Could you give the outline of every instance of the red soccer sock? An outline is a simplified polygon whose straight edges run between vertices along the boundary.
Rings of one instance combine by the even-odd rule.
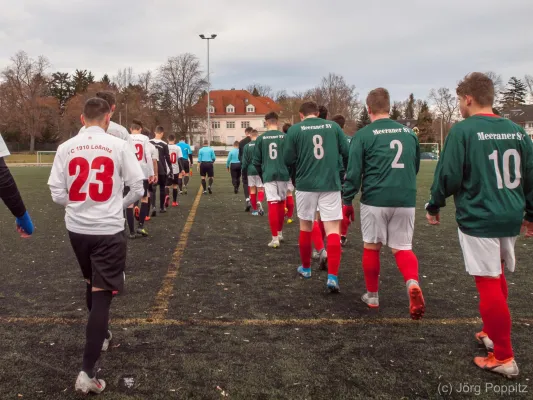
[[[316,251],[318,252],[324,249],[324,243],[322,233],[319,226],[319,222],[315,221],[313,225],[312,236],[313,245],[314,245]]]
[[[278,232],[282,232],[283,231],[285,212],[285,201],[283,200],[278,203]]]
[[[502,288],[501,278],[496,278],[475,276],[476,284],[480,297],[479,309],[484,325],[484,331],[494,343],[494,354],[497,360],[502,361],[506,360],[514,356],[511,343],[511,318],[509,310]]]
[[[326,237],[326,234],[324,225],[323,221],[319,220],[318,219],[318,223],[321,234],[322,240]]]
[[[368,249],[364,248],[363,254],[362,263],[366,286],[368,292],[378,292],[379,286],[380,262],[380,250],[374,250]]]
[[[419,278],[418,273],[418,260],[416,256],[413,251],[409,250],[401,250],[403,251],[398,251],[395,255],[396,262],[398,267],[404,278],[405,282],[412,279],[418,281]]]
[[[311,266],[312,244],[311,246],[312,239],[311,241],[312,232],[300,231],[299,242],[299,250],[303,268],[310,268]]]
[[[341,236],[347,236],[348,229],[351,224],[351,220],[350,219],[343,216],[343,218],[341,224]]]
[[[287,212],[287,217],[290,219],[292,219],[294,212],[294,200],[293,196],[288,196],[286,200],[286,207],[288,211]]]
[[[263,191],[259,191],[258,194],[258,201],[262,203],[264,201],[265,197],[265,192]]]
[[[268,217],[270,225],[271,232],[273,237],[277,237],[278,235],[279,221],[278,222],[279,214],[278,208],[280,203],[276,202],[268,202]]]
[[[504,296],[507,301],[508,298],[508,288],[507,281],[505,275],[505,268],[504,263],[502,263],[502,267],[501,282],[502,291]]]
[[[255,193],[250,193],[250,200],[252,208],[255,212],[257,209],[257,194]]]
[[[327,238],[327,243],[328,265],[328,274],[331,275],[338,276],[339,269],[341,260],[341,252],[340,235],[336,234],[330,234]]]

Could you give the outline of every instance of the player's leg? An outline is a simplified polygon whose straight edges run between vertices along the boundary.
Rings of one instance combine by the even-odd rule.
[[[351,224],[351,220],[350,219],[343,216],[343,218],[341,224],[341,245],[344,246],[346,245],[347,241],[347,236],[348,230]]]
[[[272,236],[272,241],[267,245],[272,248],[277,248],[280,246],[280,242],[282,235],[280,228],[280,223],[279,221],[280,215],[283,219],[283,214],[280,214],[281,203],[281,197],[279,196],[278,189],[276,182],[269,182],[264,185],[264,189],[266,193],[268,208],[268,218]]]
[[[246,171],[242,171],[241,177],[242,179],[244,198],[245,196],[246,205],[245,212],[249,212],[253,207],[252,207],[249,189],[249,182],[248,175]]]
[[[236,183],[235,188],[236,189],[235,194],[237,194],[239,190],[241,182],[241,175],[242,173],[241,164],[234,164],[235,166]]]
[[[338,192],[325,192],[319,194],[318,206],[320,211],[321,220],[325,230],[325,235],[327,239],[327,261],[328,273],[327,286],[329,291],[333,293],[339,292],[338,275],[341,259],[340,229],[340,225],[342,220],[342,200],[340,191]]]
[[[156,195],[157,193],[156,188],[157,184],[155,183],[151,183],[153,184],[149,184],[148,191],[149,202],[151,210],[151,216],[150,213],[148,214],[146,220],[149,221],[150,217],[154,217],[157,215],[156,208]]]
[[[287,182],[275,181],[275,188],[277,192],[277,196],[279,197],[280,201],[278,208],[278,237],[280,242],[284,242],[283,231],[285,216],[286,200],[287,186]],[[267,198],[268,200],[268,193]],[[266,187],[265,190],[266,193]]]
[[[258,216],[257,205],[256,198],[257,200],[257,188],[252,180],[249,179],[254,177],[249,177],[248,180],[248,189],[250,197],[250,200],[252,212],[252,216]]]
[[[179,186],[180,178],[179,179],[180,174],[174,174],[172,179],[170,183],[171,183],[172,189],[172,199],[173,197],[172,207],[176,207],[179,205],[177,199],[179,191],[178,190]]]
[[[150,209],[149,199],[148,194],[148,181],[144,179],[143,183],[144,187],[144,194],[141,200],[140,212],[139,219],[139,223],[137,233],[143,237],[147,237],[148,233],[144,227],[145,220],[149,213]]]
[[[161,175],[161,173],[158,177],[159,195],[159,199],[160,213],[164,213],[166,212],[165,208],[166,208],[167,201],[166,184],[167,176],[165,175]]]
[[[384,208],[380,207],[372,207],[361,203],[360,210],[361,228],[364,245],[362,264],[367,292],[362,295],[361,300],[371,308],[375,308],[379,307],[379,297],[378,293],[379,287],[380,263],[380,252],[382,245],[387,243],[387,218]]]
[[[203,195],[207,194],[207,186],[206,177],[207,173],[206,164],[204,163],[200,163],[200,168],[201,182],[203,190]]]
[[[295,203],[294,202],[293,191],[294,187],[290,181],[286,184],[288,184],[288,188],[286,202],[286,209],[287,223],[290,224],[293,222],[294,207]]]
[[[136,237],[135,233],[134,216],[134,212],[133,205],[132,203],[125,211],[127,224],[129,232],[129,238],[131,239],[135,239]],[[127,185],[124,189],[124,191],[123,195],[125,196],[129,193],[130,189]]]
[[[418,259],[412,249],[412,240],[414,231],[415,213],[415,208],[385,208],[388,215],[387,237],[388,239],[388,245],[392,250],[398,267],[404,279],[409,297],[411,319],[421,319],[425,311],[425,303],[419,283]]]
[[[259,176],[256,177],[257,199],[257,209],[259,213],[259,215],[263,216],[264,214],[263,201],[265,200],[265,196],[264,185]]]
[[[312,235],[312,239],[314,248],[313,259],[319,259],[320,267],[323,271],[327,269],[327,253],[324,242],[323,224],[320,218],[320,213],[317,211],[315,215],[315,219],[313,224]]]
[[[296,194],[296,198],[298,217],[300,221],[299,252],[302,264],[297,270],[300,275],[305,278],[311,278],[312,237],[313,222],[318,204],[318,193],[297,191]]]
[[[209,163],[208,165],[207,172],[209,185],[208,186],[208,190],[209,194],[213,194],[212,189],[214,178],[214,165],[213,163]]]

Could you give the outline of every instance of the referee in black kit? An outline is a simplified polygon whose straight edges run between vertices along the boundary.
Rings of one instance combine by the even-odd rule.
[[[251,205],[249,196],[248,181],[248,177],[246,172],[242,171],[242,177],[243,190],[246,202],[245,212],[249,212],[251,209]],[[248,127],[245,131],[246,137],[239,142],[239,160],[242,165],[243,150],[246,145],[251,142],[250,136],[254,128]]]

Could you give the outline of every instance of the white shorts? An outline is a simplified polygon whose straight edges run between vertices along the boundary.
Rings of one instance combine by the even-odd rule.
[[[343,220],[342,207],[341,192],[312,192],[296,191],[296,200],[298,219],[306,221],[315,221],[317,207],[320,212],[321,220],[325,222]]]
[[[263,183],[259,175],[252,175],[252,176],[248,176],[248,186],[251,187],[263,188]]]
[[[496,277],[502,274],[502,260],[510,272],[514,272],[516,262],[514,249],[517,237],[489,238],[483,238],[470,236],[464,233],[459,228],[459,239],[463,253],[466,270],[470,275],[477,276],[485,276]]]
[[[287,182],[276,181],[272,182],[268,182],[264,184],[267,201],[282,201],[286,199],[287,195]]]
[[[415,208],[389,207],[378,207],[361,204],[360,209],[362,234],[364,242],[374,244],[381,243],[388,246],[393,249],[402,250],[411,250],[414,230],[415,214]]]
[[[287,191],[294,192],[295,188],[291,180],[290,179],[287,183]]]

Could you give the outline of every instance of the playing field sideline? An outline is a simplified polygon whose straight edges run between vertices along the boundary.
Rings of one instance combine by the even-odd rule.
[[[416,323],[409,319],[405,287],[391,255],[383,250],[379,313],[370,311],[358,300],[365,287],[360,265],[362,245],[358,219],[351,228],[339,275],[341,295],[327,295],[324,289],[326,273],[314,268],[313,278],[305,282],[295,275],[299,261],[297,221],[286,229],[286,242],[280,250],[266,247],[270,236],[267,219],[244,214],[243,194],[233,195],[229,174],[217,165],[213,196],[198,195],[199,177],[192,177],[188,196],[180,197],[180,206],[146,224],[151,237],[129,242],[125,293],[113,301],[111,328],[115,336],[111,349],[98,363],[108,383],[105,399],[218,399],[227,394],[234,399],[425,399],[440,398],[439,388],[446,384],[513,385],[508,381],[475,368],[471,360],[479,351],[472,335],[479,329],[476,291],[473,281],[464,270],[453,213],[453,200],[442,213],[443,222],[436,228],[425,224],[423,205],[427,199],[435,164],[425,161],[420,171],[414,247],[420,261],[421,284],[428,304],[425,319]],[[0,207],[0,241],[2,282],[0,288],[0,398],[65,399],[74,397],[73,379],[79,366],[84,338],[85,308],[84,285],[65,230],[62,208],[52,203],[46,183],[50,168],[11,168],[37,229],[32,239],[21,240],[14,231],[14,222],[6,208]],[[513,341],[522,374],[514,384],[533,383],[533,314],[530,307],[533,296],[531,272],[533,242],[520,238],[516,245],[517,273],[508,276],[511,312],[514,320]],[[531,398],[532,388],[525,393],[517,393],[509,398]],[[482,399],[501,398],[497,393],[482,393]],[[450,398],[468,397],[455,392]]]

